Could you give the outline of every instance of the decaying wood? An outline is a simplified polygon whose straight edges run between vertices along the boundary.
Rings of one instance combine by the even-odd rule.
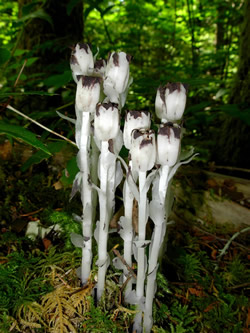
[[[234,177],[213,172],[204,171],[205,175],[207,176],[206,189],[202,188],[194,188],[192,183],[185,184],[185,188],[178,183],[174,190],[177,201],[177,208],[178,206],[178,201],[184,207],[187,200],[187,192],[190,197],[188,199],[192,205],[195,212],[189,213],[192,214],[194,220],[211,223],[212,222],[223,224],[227,223],[239,226],[250,225],[250,180]],[[189,179],[192,179],[193,175],[189,175]],[[188,186],[192,187],[187,191]]]

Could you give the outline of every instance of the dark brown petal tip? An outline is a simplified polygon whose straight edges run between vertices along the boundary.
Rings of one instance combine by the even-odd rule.
[[[172,124],[174,123],[169,122],[165,124],[163,125],[165,126],[160,127],[158,134],[161,135],[165,135],[169,137],[170,137],[171,133],[171,131],[172,129],[174,133],[174,137],[177,139],[180,139],[181,131],[181,127],[179,126],[177,127]]]
[[[166,86],[161,86],[157,89],[159,90],[161,100],[165,103],[165,98]]]
[[[78,43],[80,49],[84,49],[87,54],[88,54],[88,46],[90,49],[90,46],[86,43]]]
[[[114,143],[112,139],[111,139],[109,140],[108,141],[108,150],[112,153],[114,153]]]
[[[167,83],[166,88],[167,89],[169,89],[169,92],[170,94],[176,90],[180,91],[181,89],[181,83],[177,82],[178,83],[171,82]]]
[[[129,115],[135,119],[140,118],[138,117],[142,117],[142,113],[144,113],[147,117],[149,113],[148,111],[143,111],[129,110],[131,111],[126,111],[125,120],[127,120],[128,115]]]
[[[172,82],[172,83],[170,82],[166,84],[166,89],[169,89],[169,92],[170,94],[176,90],[178,90],[179,93],[181,89],[181,85],[183,85],[186,91],[186,95],[188,91],[188,86],[187,84],[183,84],[179,82],[176,83]]]
[[[128,54],[126,54],[126,58],[129,63],[132,61],[133,58],[134,57]]]
[[[150,138],[143,139],[141,143],[140,144],[140,149],[150,144],[153,144],[153,138],[152,137],[148,137]]]
[[[96,61],[94,67],[96,69],[100,69],[105,66],[106,62],[104,61],[106,60],[100,59]]]
[[[101,82],[101,78],[97,77],[83,76],[82,77],[82,86],[84,87],[88,87],[88,88],[92,87],[96,84],[100,84]]]
[[[118,108],[118,104],[109,102],[110,103],[102,103],[102,105],[106,110],[110,108],[114,109],[112,108]]]
[[[119,57],[118,53],[114,52],[112,56],[113,60],[115,66],[119,66]]]

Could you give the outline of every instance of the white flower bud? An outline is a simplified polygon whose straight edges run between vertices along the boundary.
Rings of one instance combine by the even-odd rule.
[[[123,134],[124,144],[127,149],[131,149],[131,134],[134,129],[149,129],[151,124],[150,113],[147,111],[127,111],[126,114],[125,118],[125,122]]]
[[[155,135],[153,130],[140,129],[136,129],[132,131],[132,139],[130,152],[132,161],[133,170],[145,172],[153,168],[156,158],[156,152]]]
[[[106,69],[104,83],[104,92],[109,98],[111,102],[118,103],[119,94],[124,93],[127,87],[129,79],[129,63],[132,57],[123,52],[115,53],[117,52],[112,52],[109,57]]]
[[[92,73],[93,71],[94,65],[94,61],[92,52],[88,44],[80,43],[78,43],[73,50],[71,56],[70,60],[70,64],[72,72],[73,77],[76,83],[77,83],[77,81],[76,77],[79,75],[88,75]]]
[[[83,76],[78,76],[76,95],[76,109],[81,112],[81,111],[86,112],[91,112],[91,113],[95,111],[96,105],[99,101],[100,95],[100,85],[101,79],[97,77]]]
[[[176,164],[179,155],[180,149],[180,145],[181,127],[176,124],[170,123],[166,123],[159,128],[157,139],[157,163],[171,167]]]
[[[101,103],[97,105],[95,114],[94,125],[94,131],[95,135],[99,140],[104,141],[110,141],[108,140],[113,139],[118,135],[119,129],[119,112],[117,104],[109,103]]]
[[[170,121],[173,122],[177,121],[181,119],[183,115],[186,103],[187,92],[187,88],[183,84],[179,83],[167,83],[167,85],[158,88],[155,103],[155,107],[156,115],[164,122]]]

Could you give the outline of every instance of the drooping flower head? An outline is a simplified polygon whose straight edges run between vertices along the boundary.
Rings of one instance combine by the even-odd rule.
[[[73,49],[71,55],[70,61],[70,65],[72,72],[73,77],[76,83],[77,83],[77,76],[80,75],[91,75],[93,71],[94,67],[94,62],[93,55],[91,49],[89,45],[85,43],[77,43],[75,47]]]
[[[143,129],[136,129],[132,131],[132,139],[130,152],[131,156],[132,164],[134,170],[139,171],[145,172],[153,168],[156,158],[156,151],[155,134],[153,130]]]
[[[159,129],[157,139],[157,162],[161,165],[167,165],[171,167],[176,164],[179,154],[180,150],[180,146],[181,128],[179,125],[175,124],[169,122],[162,125]]]
[[[96,109],[94,121],[94,127],[95,135],[99,140],[104,141],[108,141],[115,138],[118,134],[120,128],[119,123],[120,118],[119,114],[118,105],[110,102],[111,103],[99,103],[96,107]]]
[[[76,101],[76,110],[79,112],[88,112],[92,113],[95,111],[96,105],[99,101],[100,95],[100,88],[101,78],[88,76],[77,76],[77,80]]]
[[[108,97],[111,102],[115,103],[119,103],[119,95],[124,93],[126,91],[129,81],[129,65],[131,58],[130,56],[123,52],[112,52],[109,56],[106,69],[104,83],[104,92]]]
[[[150,128],[151,120],[150,113],[147,111],[127,111],[125,117],[125,123],[124,127],[123,136],[124,144],[127,149],[131,149],[131,141],[132,139],[131,134],[134,129],[140,129],[145,128],[143,129],[148,129]]]
[[[180,83],[168,83],[164,86],[158,88],[155,103],[155,107],[156,115],[164,122],[175,122],[181,119],[183,115],[186,103],[187,93],[187,86]]]

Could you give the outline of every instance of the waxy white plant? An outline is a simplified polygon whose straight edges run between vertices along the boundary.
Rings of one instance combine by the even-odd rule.
[[[101,151],[99,163],[99,170],[100,190],[98,191],[99,195],[100,220],[97,227],[98,255],[97,265],[99,266],[97,284],[97,299],[99,300],[103,293],[105,286],[105,280],[109,259],[107,248],[109,226],[113,211],[113,206],[115,191],[116,163],[116,157],[113,150],[113,141],[118,135],[120,129],[119,118],[120,118],[117,104],[109,103],[105,103],[101,104],[98,104],[96,108],[94,123],[94,132],[97,139],[101,141]]]
[[[181,119],[183,115],[186,103],[187,90],[183,84],[179,83],[167,83],[166,85],[158,88],[155,103],[155,107],[156,115],[160,118],[163,123],[168,122],[175,122]]]
[[[118,232],[123,240],[124,250],[122,260],[115,258],[113,262],[115,267],[123,269],[121,281],[125,286],[125,301],[130,304],[135,304],[137,309],[133,329],[137,333],[150,332],[153,324],[152,309],[156,288],[156,279],[159,255],[163,244],[173,199],[170,186],[174,175],[180,165],[187,163],[194,157],[193,151],[184,156],[180,153],[182,129],[180,125],[186,103],[187,87],[180,83],[168,83],[162,87],[158,88],[155,103],[155,112],[161,121],[157,135],[150,129],[151,121],[150,113],[146,111],[126,111],[123,133],[120,128],[120,119],[127,95],[129,86],[132,82],[129,71],[130,56],[123,52],[111,52],[107,60],[95,60],[89,45],[78,43],[73,49],[70,62],[73,77],[77,85],[75,106],[76,120],[72,120],[65,116],[61,116],[75,123],[76,129],[76,143],[79,149],[77,160],[79,171],[74,181],[71,197],[80,190],[83,209],[82,217],[76,217],[82,224],[82,235],[72,234],[71,238],[74,245],[82,249],[82,263],[79,274],[83,284],[87,282],[91,273],[92,255],[92,237],[94,226],[94,213],[96,209],[94,201],[94,193],[93,189],[97,191],[99,198],[99,221],[96,222],[94,235],[98,245],[98,259],[96,263],[98,267],[97,282],[97,301],[101,298],[105,289],[105,281],[107,269],[109,264],[108,243],[109,225],[115,211],[115,192],[123,177],[120,160],[126,171],[126,178],[123,186],[124,216],[120,217],[118,224]],[[133,206],[135,199],[138,203],[138,225],[135,231],[133,225]],[[129,161],[127,166],[119,154],[123,144],[129,151]],[[146,228],[149,218],[153,223],[154,228],[150,241],[146,237]],[[134,258],[137,264],[137,280],[131,278],[131,272]],[[145,255],[147,246],[149,246],[149,255]],[[149,201],[148,192],[151,188],[151,193]],[[99,97],[104,93],[104,98]]]
[[[78,79],[77,78],[78,75],[91,75],[93,71],[94,65],[94,60],[92,52],[88,44],[80,43],[78,43],[73,49],[70,60],[70,64],[72,72],[72,76],[73,76],[75,82],[77,83]]]
[[[156,147],[154,130],[136,129],[132,133],[132,139],[130,152],[131,156],[133,170],[138,171],[139,185],[138,219],[138,237],[135,242],[135,254],[137,262],[136,298],[139,306],[138,313],[135,318],[134,326],[134,330],[138,331],[141,326],[144,298],[144,284],[147,267],[147,259],[145,255],[145,248],[148,243],[146,240],[146,227],[148,220],[148,204],[147,193],[148,187],[146,183],[147,177],[147,172],[153,168],[156,160]]]
[[[150,216],[154,224],[154,231],[151,240],[149,254],[146,292],[146,296],[144,318],[144,325],[146,332],[150,332],[153,323],[152,316],[152,309],[154,296],[156,288],[156,277],[158,266],[158,259],[166,231],[166,224],[168,216],[166,208],[166,198],[169,182],[169,172],[171,167],[175,165],[178,159],[180,148],[180,138],[181,130],[180,126],[176,125],[175,126],[171,123],[167,123],[160,126],[157,138],[157,163],[160,165],[159,170],[159,175],[155,180],[152,195],[152,200],[150,204]]]
[[[73,185],[71,197],[79,190],[81,194],[81,199],[83,207],[82,222],[82,236],[72,233],[71,238],[74,245],[82,248],[82,265],[79,274],[84,285],[87,281],[90,275],[92,260],[92,243],[93,221],[92,216],[93,212],[92,201],[93,203],[92,189],[90,181],[90,157],[89,153],[90,147],[90,123],[93,116],[94,106],[98,103],[100,95],[100,79],[95,77],[81,76],[77,76],[78,81],[77,86],[75,110],[76,110],[76,131],[75,135],[76,139],[76,143],[79,149],[77,157],[77,164],[80,170],[76,177]]]
[[[119,110],[123,107],[125,103],[129,87],[132,82],[132,78],[130,78],[129,71],[129,64],[131,60],[131,56],[130,56],[123,52],[112,52],[109,56],[105,73],[104,81],[103,85],[104,89],[104,93],[107,97],[108,101],[119,104]]]
[[[124,242],[124,258],[127,264],[131,267],[132,265],[132,244],[134,237],[134,232],[132,223],[133,217],[133,206],[134,196],[131,190],[127,178],[124,183],[123,193],[124,207],[124,216],[120,218],[120,229],[119,233],[122,238]],[[123,134],[124,146],[129,150],[131,149],[132,135],[132,131],[135,129],[149,129],[151,124],[151,120],[150,113],[146,111],[127,111],[125,117],[125,122]],[[129,166],[129,172],[134,180],[137,181],[138,175],[138,171],[134,168],[130,159]],[[130,278],[126,285],[125,292],[125,300],[126,302],[132,289],[132,278]],[[125,265],[123,265],[123,282],[125,283],[127,278],[129,277],[129,271]]]

